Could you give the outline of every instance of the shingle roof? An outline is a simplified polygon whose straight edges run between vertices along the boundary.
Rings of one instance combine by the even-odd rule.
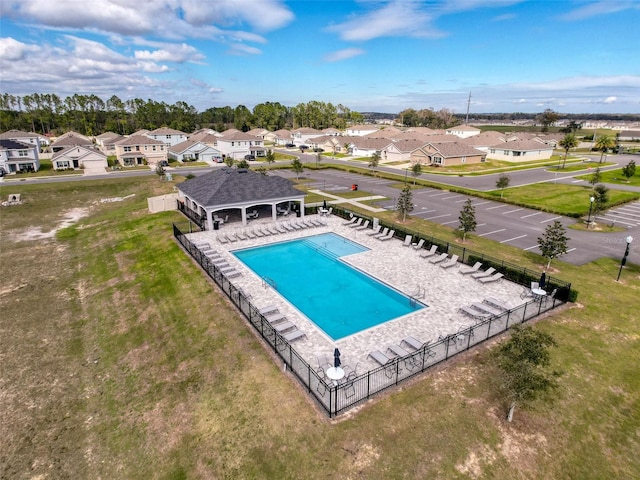
[[[93,146],[93,142],[86,137],[82,135],[69,134],[66,136],[62,137],[55,141],[52,145],[53,147],[68,146]]]
[[[548,150],[553,149],[553,147],[540,142],[535,140],[516,140],[503,143],[499,143],[490,147],[492,148],[504,150],[519,151],[523,151]]]
[[[276,176],[267,176],[250,170],[222,168],[186,181],[178,185],[178,189],[198,203],[206,207],[221,205],[238,204],[271,200],[282,198],[301,198],[306,195],[302,192],[295,189],[291,180]]]
[[[430,145],[446,158],[449,157],[469,156],[476,155],[485,155],[485,153],[472,147],[460,142],[443,142],[441,143],[428,143]]]
[[[0,139],[0,147],[10,150],[19,150],[30,149],[35,148],[35,145],[26,144],[21,142],[10,139]]]
[[[26,138],[30,138],[39,137],[40,135],[33,133],[22,131],[16,129],[12,129],[2,133],[0,133],[0,139],[5,139]]]
[[[150,135],[186,135],[186,133],[178,130],[166,127],[161,127],[156,129],[149,132],[147,133]]]
[[[118,145],[134,146],[137,145],[164,145],[164,142],[159,140],[153,139],[144,135],[133,135],[125,139],[116,143]]]
[[[242,140],[252,141],[261,140],[257,137],[244,132],[238,131],[233,132],[227,131],[217,140],[220,141],[233,141]]]

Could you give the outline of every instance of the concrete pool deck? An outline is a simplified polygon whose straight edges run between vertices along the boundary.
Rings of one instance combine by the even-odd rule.
[[[390,345],[399,345],[403,338],[412,336],[424,342],[437,340],[439,335],[447,335],[474,324],[474,320],[457,310],[461,307],[479,302],[488,297],[493,297],[513,308],[526,302],[520,298],[521,286],[505,280],[484,284],[459,272],[459,267],[444,269],[420,257],[418,252],[412,247],[403,246],[402,240],[380,241],[366,234],[370,229],[358,231],[343,225],[345,220],[337,216],[320,217],[327,222],[326,226],[296,230],[291,232],[222,244],[217,241],[217,233],[249,230],[256,226],[273,222],[255,221],[245,228],[240,225],[236,230],[232,224],[223,226],[223,230],[192,233],[187,236],[193,242],[207,242],[243,274],[232,279],[232,283],[251,296],[250,301],[258,308],[273,305],[307,335],[291,345],[314,369],[317,365],[316,357],[323,354],[332,357],[334,347],[340,348],[342,363],[357,368],[358,374],[380,366],[368,356],[370,351],[379,350],[385,353]],[[275,290],[266,284],[231,253],[235,250],[285,241],[326,232],[334,232],[371,249],[342,258],[345,262],[410,296],[415,295],[419,287],[424,290],[426,296],[418,299],[428,307],[336,341],[327,336],[313,323]],[[332,308],[331,299],[327,297],[327,308]]]

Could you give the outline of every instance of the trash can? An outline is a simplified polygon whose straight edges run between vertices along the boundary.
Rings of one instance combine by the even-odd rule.
[[[215,230],[219,230],[219,226],[220,222],[218,220],[214,220],[213,225],[213,229]]]
[[[296,211],[296,216],[299,217],[301,217],[301,211],[299,210]]]
[[[356,184],[354,184],[354,190],[357,191],[358,189],[358,185]]]

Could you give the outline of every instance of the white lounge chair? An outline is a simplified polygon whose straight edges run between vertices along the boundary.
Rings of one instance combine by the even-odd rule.
[[[343,222],[343,225],[350,225],[355,223],[358,219],[358,217],[354,216],[348,221],[347,222]]]
[[[405,239],[403,243],[403,246],[407,247],[411,246],[412,236],[413,235],[407,235],[406,234]]]
[[[501,281],[501,280],[504,275],[503,273],[497,272],[490,276],[478,278],[477,280],[481,282],[482,283],[488,283],[492,282]]]
[[[413,248],[416,250],[417,250],[421,249],[424,243],[425,243],[425,239],[420,239],[418,243],[416,244],[412,244]]]
[[[447,253],[443,253],[438,256],[434,258],[429,260],[430,263],[435,264],[441,263],[447,259],[448,255]]]
[[[389,231],[389,228],[385,227],[381,232],[373,236],[373,238],[379,238],[387,235]]]
[[[420,257],[424,258],[428,258],[431,257],[436,254],[437,250],[437,245],[435,244],[433,244],[429,250],[424,251],[420,253]]]
[[[471,274],[471,277],[477,279],[485,277],[489,277],[491,275],[496,271],[495,268],[491,267],[486,270]]]
[[[377,238],[381,241],[385,241],[389,240],[393,238],[395,233],[395,230],[390,230],[387,234],[387,235]]]
[[[370,222],[371,221],[367,220],[362,225],[355,227],[355,230],[365,230],[367,229]]]
[[[440,267],[447,269],[457,265],[459,256],[454,254],[450,259],[440,264]]]
[[[372,236],[379,234],[382,227],[379,223],[375,228],[373,228],[371,232],[367,232],[367,235]]]
[[[477,262],[471,267],[463,269],[461,268],[458,272],[464,275],[471,274],[478,272],[482,265],[482,263],[481,262]]]
[[[355,223],[348,224],[348,225],[350,228],[354,228],[358,227],[362,224],[363,218],[364,217],[359,217]]]
[[[252,212],[246,214],[246,217],[249,219],[256,219],[259,217],[259,213],[257,210],[253,210]]]
[[[218,242],[221,243],[226,244],[224,243],[229,243],[229,240],[223,235],[218,234],[216,237]]]

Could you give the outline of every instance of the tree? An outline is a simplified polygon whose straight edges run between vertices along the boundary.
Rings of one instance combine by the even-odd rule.
[[[417,162],[413,164],[411,168],[412,174],[414,178],[414,186],[416,183],[416,179],[422,172],[422,167],[421,163]]]
[[[602,163],[603,159],[604,153],[610,149],[615,147],[616,141],[614,137],[610,135],[605,134],[597,138],[595,144],[595,148],[601,151],[601,155],[599,163]]]
[[[591,177],[589,181],[590,185],[591,183],[594,188],[596,186],[595,185],[601,181],[602,174],[601,173],[600,167],[596,167],[596,168]]]
[[[562,168],[565,168],[568,151],[573,148],[577,147],[578,141],[574,134],[568,134],[563,137],[563,139],[558,143],[564,150],[563,164]]]
[[[162,177],[165,173],[165,169],[162,165],[161,163],[158,163],[156,167],[155,172],[158,176]]]
[[[599,184],[594,187],[593,192],[594,201],[593,204],[593,214],[595,215],[600,212],[604,210],[609,199],[608,194],[609,189],[605,185]]]
[[[234,160],[232,156],[227,155],[224,160],[224,162],[230,169],[234,164]]]
[[[557,389],[559,385],[557,380],[561,373],[557,371],[549,370],[550,362],[549,347],[558,346],[551,335],[528,326],[515,325],[512,329],[511,337],[506,341],[500,344],[494,354],[501,374],[501,384],[506,391],[510,404],[507,419],[510,423],[517,403],[525,405]]]
[[[544,258],[548,259],[546,269],[548,269],[552,260],[567,253],[567,243],[569,239],[566,235],[566,230],[560,221],[556,220],[552,225],[547,225],[544,235],[538,238],[539,247]]]
[[[398,199],[397,205],[398,217],[402,216],[402,221],[405,222],[406,220],[406,215],[412,211],[414,207],[412,197],[412,193],[410,188],[407,184],[402,191]]]
[[[375,176],[377,166],[378,166],[380,159],[380,153],[376,151],[377,152],[374,152],[370,158],[369,165],[368,163],[369,168],[371,168]]]
[[[627,180],[634,176],[636,171],[636,165],[634,160],[631,160],[626,166],[622,168],[622,174]]]
[[[296,178],[299,179],[299,175],[303,172],[304,168],[303,164],[301,163],[299,158],[295,158],[291,163],[291,167],[292,171],[296,174]]]
[[[477,225],[475,213],[475,208],[472,204],[471,199],[467,199],[460,213],[459,218],[460,225],[459,230],[463,232],[463,243],[466,239],[467,233],[475,231]]]
[[[500,189],[501,189],[501,198],[503,198],[504,189],[508,187],[510,182],[510,177],[504,173],[499,176],[499,177],[496,183],[496,187]]]
[[[550,109],[545,109],[542,113],[536,116],[535,120],[542,125],[542,132],[547,132],[550,125],[554,124],[559,118],[559,115],[554,111]]]
[[[245,159],[241,159],[243,160],[238,161],[236,165],[236,168],[241,169],[248,169],[250,166],[247,160]]]
[[[266,154],[265,159],[267,161],[268,165],[270,165],[275,162],[275,156],[274,152],[270,149],[268,149]]]

